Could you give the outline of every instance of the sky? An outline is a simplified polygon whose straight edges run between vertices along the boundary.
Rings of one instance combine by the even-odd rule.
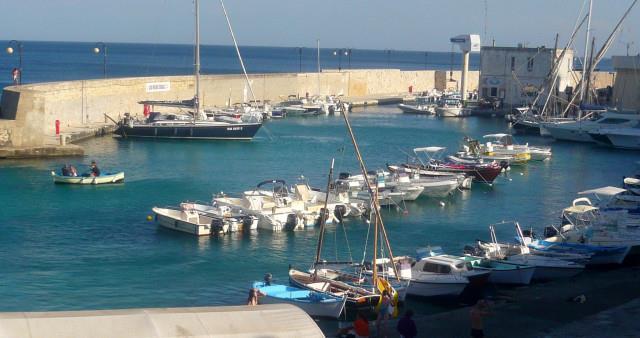
[[[461,34],[475,33],[481,35],[484,44],[490,44],[494,39],[497,46],[514,46],[520,42],[530,46],[553,46],[556,32],[560,34],[561,45],[567,40],[585,0],[305,0],[225,0],[226,4],[239,44],[255,46],[314,47],[318,38],[322,47],[334,48],[383,49],[430,51],[450,51],[449,38]],[[153,43],[181,43],[188,44],[193,42],[193,0],[0,0],[0,40],[140,42]],[[232,45],[219,0],[201,0],[201,39],[203,44]],[[633,0],[594,0],[592,33],[601,44]],[[637,54],[640,49],[640,4],[631,12],[609,54],[617,55],[626,54],[627,43],[631,54]],[[584,37],[580,37],[577,51],[584,45]]]

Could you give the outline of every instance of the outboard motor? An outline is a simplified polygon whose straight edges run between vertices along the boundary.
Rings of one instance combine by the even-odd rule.
[[[503,160],[502,162],[501,160],[499,164],[500,166],[503,170],[508,170],[508,169],[510,165],[508,161]]]
[[[526,230],[522,230],[522,233],[524,237],[528,237],[532,239],[535,239],[535,232],[533,230],[529,229],[524,229]]]
[[[219,218],[213,218],[211,222],[211,228],[215,234],[224,233],[224,220]]]
[[[321,208],[319,217],[317,219],[316,225],[319,226],[320,226],[323,218],[323,213],[325,218],[324,217],[325,222],[329,220],[329,215],[330,217],[328,210]]]
[[[284,227],[285,230],[289,230],[290,231],[295,230],[295,229],[297,225],[297,218],[296,214],[292,213],[287,215],[287,220]]]
[[[344,218],[347,213],[347,209],[345,205],[336,205],[334,209],[334,215],[338,220],[341,224],[342,223]]]
[[[330,105],[328,110],[330,115],[331,113],[332,115],[335,114],[335,107],[332,105]]]
[[[476,256],[481,257],[485,255],[485,254],[484,250],[480,249],[480,248],[468,245],[465,245],[463,249],[463,253],[466,255]]]
[[[555,236],[559,233],[557,231],[554,227],[549,226],[544,228],[544,238],[547,238]]]
[[[247,215],[248,216],[243,216],[242,219],[243,231],[247,231],[251,229],[253,222],[253,221],[252,217]]]

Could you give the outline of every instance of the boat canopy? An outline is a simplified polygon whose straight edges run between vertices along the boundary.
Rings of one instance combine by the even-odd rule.
[[[608,197],[614,196],[627,191],[626,189],[610,186],[606,186],[608,187],[603,187],[584,191],[577,193],[580,195],[593,194],[603,196],[610,196]]]
[[[417,152],[424,152],[433,153],[440,152],[446,150],[446,148],[445,147],[431,146],[430,147],[426,147],[416,148],[413,149],[414,153]]]

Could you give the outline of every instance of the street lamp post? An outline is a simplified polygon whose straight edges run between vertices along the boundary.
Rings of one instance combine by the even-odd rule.
[[[93,50],[94,54],[98,54],[102,53],[103,55],[103,76],[106,80],[107,76],[107,61],[108,49],[106,44],[102,42],[97,42]]]
[[[428,52],[425,52],[424,58],[425,70],[428,68]]]
[[[334,56],[338,56],[339,60],[339,71],[341,71],[341,59],[342,55],[348,56],[349,69],[350,67],[351,69],[351,49],[336,49],[338,50],[334,50],[333,53]]]
[[[298,48],[299,60],[299,73],[302,73],[302,47],[300,47]]]
[[[22,42],[15,40],[11,40],[8,44],[6,51],[8,54],[13,54],[17,48],[19,60],[18,68],[16,73],[14,69],[14,83],[17,84],[21,84],[22,74],[23,47],[23,46]]]

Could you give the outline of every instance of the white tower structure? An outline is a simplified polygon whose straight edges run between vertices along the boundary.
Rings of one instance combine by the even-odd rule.
[[[463,101],[466,101],[467,97],[467,82],[469,59],[469,52],[479,52],[481,47],[480,36],[476,34],[465,34],[450,38],[451,43],[458,45],[463,55],[461,85],[461,96]]]

